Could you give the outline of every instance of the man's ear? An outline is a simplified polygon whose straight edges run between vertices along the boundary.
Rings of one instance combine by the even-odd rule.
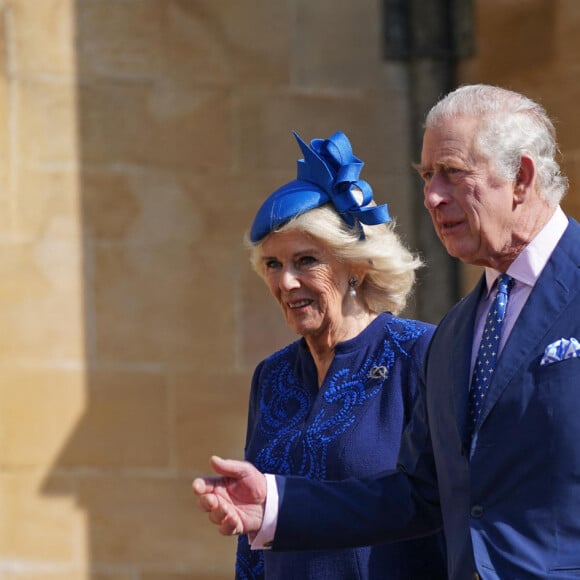
[[[522,155],[518,172],[516,176],[514,187],[514,201],[516,204],[520,204],[524,202],[527,195],[535,184],[536,174],[535,162],[529,155]]]

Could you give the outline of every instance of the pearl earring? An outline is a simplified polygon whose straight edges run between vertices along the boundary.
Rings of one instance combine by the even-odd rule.
[[[349,279],[349,284],[350,288],[349,291],[349,295],[354,298],[357,295],[356,288],[358,281],[356,277],[353,277]]]

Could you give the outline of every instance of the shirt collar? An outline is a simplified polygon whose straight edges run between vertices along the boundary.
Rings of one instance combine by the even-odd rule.
[[[540,231],[517,257],[507,270],[508,274],[520,283],[533,287],[566,229],[568,225],[568,219],[559,205],[552,216]],[[487,291],[487,296],[501,273],[493,268],[485,268]]]

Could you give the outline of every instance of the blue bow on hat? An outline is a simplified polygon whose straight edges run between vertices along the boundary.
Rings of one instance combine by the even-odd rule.
[[[305,157],[297,161],[297,178],[279,188],[266,199],[256,214],[250,233],[251,243],[257,243],[267,235],[298,215],[331,202],[344,221],[352,227],[358,224],[360,231],[360,238],[364,240],[364,233],[360,224],[375,225],[392,221],[386,204],[367,206],[373,199],[371,187],[367,182],[358,178],[364,163],[353,154],[349,139],[343,132],[337,132],[327,139],[313,139],[309,147],[297,134],[293,133]],[[362,192],[362,202],[357,201],[360,197]]]

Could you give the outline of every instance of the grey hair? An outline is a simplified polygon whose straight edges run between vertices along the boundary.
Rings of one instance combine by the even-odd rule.
[[[425,123],[425,128],[434,128],[446,120],[464,116],[476,117],[483,119],[475,140],[480,152],[493,162],[499,177],[509,180],[516,179],[522,156],[527,155],[533,159],[536,167],[540,196],[552,206],[557,205],[565,195],[568,187],[568,179],[562,174],[556,157],[559,153],[554,125],[541,105],[516,92],[489,85],[478,84],[463,86],[453,91],[441,99],[428,113]]]
[[[358,290],[370,311],[375,313],[386,312],[397,314],[403,310],[412,291],[415,281],[415,270],[423,265],[421,259],[408,250],[395,232],[393,223],[370,226],[362,225],[365,238],[361,241],[358,226],[352,228],[347,225],[331,204],[326,204],[295,217],[275,231],[279,232],[298,230],[319,240],[329,247],[335,258],[356,267],[361,267],[366,273],[364,280]],[[265,273],[261,261],[261,247],[264,240],[252,245],[246,236],[246,242],[250,250],[250,261],[255,271],[263,278]]]

